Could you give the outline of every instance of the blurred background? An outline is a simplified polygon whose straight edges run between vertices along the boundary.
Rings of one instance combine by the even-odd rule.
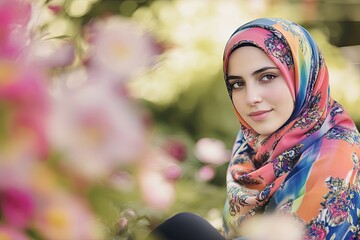
[[[356,122],[360,126],[360,22],[360,0],[93,0],[52,0],[22,1],[2,0],[0,4],[1,27],[0,42],[0,131],[0,199],[1,215],[0,234],[21,239],[142,239],[157,224],[177,212],[190,211],[205,217],[217,228],[221,229],[221,212],[225,197],[225,174],[233,142],[239,128],[222,76],[222,53],[228,37],[239,26],[258,17],[280,17],[294,21],[308,29],[322,50],[330,72],[331,90],[333,98],[342,104]]]

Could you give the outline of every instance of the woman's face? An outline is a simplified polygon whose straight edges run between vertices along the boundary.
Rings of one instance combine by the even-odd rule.
[[[228,81],[232,88],[232,94],[233,102],[237,111],[246,122],[249,125],[259,134],[265,137],[279,129],[290,117],[294,109],[294,103],[290,91],[280,70],[270,58],[261,50],[255,47],[249,46],[245,46],[237,49],[230,55],[228,66]]]

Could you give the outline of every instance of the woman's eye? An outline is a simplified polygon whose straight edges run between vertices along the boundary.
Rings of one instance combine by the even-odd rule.
[[[262,76],[260,80],[261,81],[269,81],[275,78],[276,78],[276,76],[272,74],[267,74],[263,76]]]
[[[231,88],[234,89],[239,89],[243,87],[244,87],[245,84],[242,82],[233,82],[235,83],[231,83]]]

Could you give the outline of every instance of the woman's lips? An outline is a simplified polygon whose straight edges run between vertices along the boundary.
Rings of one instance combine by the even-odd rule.
[[[247,115],[254,121],[261,121],[265,119],[269,114],[272,110],[263,110],[265,111],[260,111],[252,112],[249,114]]]

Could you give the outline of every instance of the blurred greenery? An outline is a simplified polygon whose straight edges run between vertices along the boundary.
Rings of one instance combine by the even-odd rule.
[[[77,1],[64,1],[68,10],[63,12],[63,17],[73,25],[67,28],[69,32],[77,33],[76,29],[95,18],[116,14],[131,18],[143,25],[144,28],[156,36],[160,44],[165,50],[160,62],[152,72],[133,81],[133,91],[144,103],[154,118],[159,131],[168,134],[184,134],[195,140],[205,136],[222,139],[230,148],[238,127],[236,118],[226,92],[223,82],[221,63],[223,47],[229,34],[238,26],[247,21],[259,17],[284,17],[297,22],[308,28],[320,45],[329,66],[331,79],[333,83],[332,90],[334,98],[343,104],[358,123],[360,119],[360,115],[355,107],[360,100],[357,93],[353,89],[359,89],[359,71],[342,54],[339,47],[348,44],[349,39],[356,40],[360,34],[350,31],[358,21],[349,19],[352,15],[345,16],[345,12],[350,9],[358,9],[360,4],[355,1],[299,1],[293,0],[285,1],[281,0],[235,1],[195,1],[185,0],[179,1],[151,0],[83,0],[81,6],[88,9],[82,15],[74,17],[75,13],[69,10]],[[340,80],[346,76],[347,86],[340,84]],[[349,22],[345,27],[341,27],[345,20]],[[49,30],[54,29],[50,23]],[[360,40],[351,44],[359,44]]]

